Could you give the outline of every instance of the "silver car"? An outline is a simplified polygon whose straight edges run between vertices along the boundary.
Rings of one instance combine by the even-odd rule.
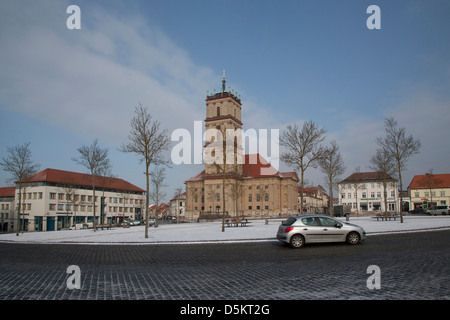
[[[353,245],[365,240],[366,236],[364,229],[356,225],[345,222],[343,222],[325,215],[312,214],[312,215],[291,216],[280,225],[277,234],[277,239],[288,244],[294,248],[300,248],[306,243],[331,242],[346,242]]]

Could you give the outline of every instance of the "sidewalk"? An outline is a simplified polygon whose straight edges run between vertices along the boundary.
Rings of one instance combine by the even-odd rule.
[[[266,225],[264,219],[252,220],[246,227],[226,227],[222,233],[222,222],[198,223],[163,224],[156,228],[149,228],[147,240],[144,236],[144,226],[133,226],[129,228],[116,228],[109,230],[99,230],[95,232],[91,229],[83,230],[71,230],[44,232],[26,232],[18,236],[14,233],[0,235],[0,243],[13,243],[68,244],[96,244],[113,245],[125,244],[142,245],[146,244],[207,243],[217,243],[267,241],[276,241],[276,233],[282,219],[270,219]],[[450,229],[450,216],[404,216],[404,222],[397,221],[379,221],[370,217],[350,217],[349,222],[360,226],[364,228],[368,236],[399,232],[411,232]],[[345,218],[337,218],[345,223]]]

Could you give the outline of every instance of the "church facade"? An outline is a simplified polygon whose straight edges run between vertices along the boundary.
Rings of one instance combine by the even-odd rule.
[[[206,96],[206,117],[205,121],[206,141],[204,146],[205,166],[204,170],[186,181],[186,206],[185,219],[192,221],[199,219],[218,218],[222,217],[223,213],[229,218],[270,217],[277,217],[282,215],[293,214],[297,213],[297,189],[298,177],[295,172],[279,172],[259,154],[243,154],[241,131],[243,124],[241,120],[242,103],[240,99],[234,92],[226,91],[224,75],[222,82],[222,91]]]

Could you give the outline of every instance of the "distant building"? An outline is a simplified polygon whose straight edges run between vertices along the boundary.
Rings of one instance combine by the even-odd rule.
[[[376,172],[361,172],[357,173],[354,173],[342,181],[338,184],[339,194],[339,205],[351,205],[351,212],[363,212],[378,211],[385,212],[385,199],[387,204],[387,211],[393,212],[398,210],[398,203],[399,199],[398,192],[398,181],[390,176],[388,176],[383,180],[383,174]],[[386,192],[385,194],[384,184],[386,184]]]
[[[178,220],[183,221],[185,220],[186,204],[186,192],[184,192],[184,193],[176,195],[170,200],[170,210],[172,217],[176,217]]]
[[[15,193],[16,187],[4,187],[0,189],[0,232],[10,232],[14,231],[14,221],[15,199]]]
[[[46,169],[33,175],[24,182],[22,189],[22,206],[21,211],[25,214],[21,217],[20,226],[24,217],[24,230],[45,231],[54,231],[71,227],[76,224],[93,223],[93,207],[95,204],[96,224],[122,222],[124,218],[135,219],[140,219],[144,201],[145,190],[138,187],[124,180],[116,178],[94,177],[96,193],[95,199],[93,199],[92,184],[92,175],[52,169]],[[9,224],[17,222],[17,212],[13,217],[9,215]],[[15,198],[18,199],[19,188],[15,188]]]
[[[327,214],[329,205],[329,197],[326,193],[324,188],[319,185],[316,187],[303,187],[303,213],[314,213]],[[301,196],[301,187],[298,187],[298,209],[299,213],[302,206],[300,206]]]
[[[408,191],[411,201],[411,209],[418,208],[429,209],[437,205],[450,205],[450,174],[425,174],[423,175],[415,175],[408,187]]]

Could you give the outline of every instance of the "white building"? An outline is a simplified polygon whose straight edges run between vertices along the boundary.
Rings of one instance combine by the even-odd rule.
[[[87,223],[94,223],[93,206],[95,205],[96,224],[117,223],[122,222],[124,218],[135,219],[140,219],[144,201],[145,190],[133,185],[127,181],[117,178],[95,177],[94,181],[95,187],[95,199],[93,198],[92,175],[52,169],[45,169],[32,176],[22,185],[21,214],[19,224],[21,229],[22,218],[24,222],[24,230],[45,231],[53,231],[68,228],[76,224]],[[18,197],[19,191],[17,187],[15,191],[16,204],[18,205]],[[17,220],[17,212],[13,220]]]
[[[354,173],[342,181],[338,184],[339,192],[339,205],[350,205],[352,212],[356,212],[360,213],[377,211],[378,212],[385,212],[385,201],[387,204],[387,211],[393,212],[397,211],[397,204],[399,200],[398,189],[398,181],[387,175],[385,180],[380,172],[360,172],[358,173]]]

